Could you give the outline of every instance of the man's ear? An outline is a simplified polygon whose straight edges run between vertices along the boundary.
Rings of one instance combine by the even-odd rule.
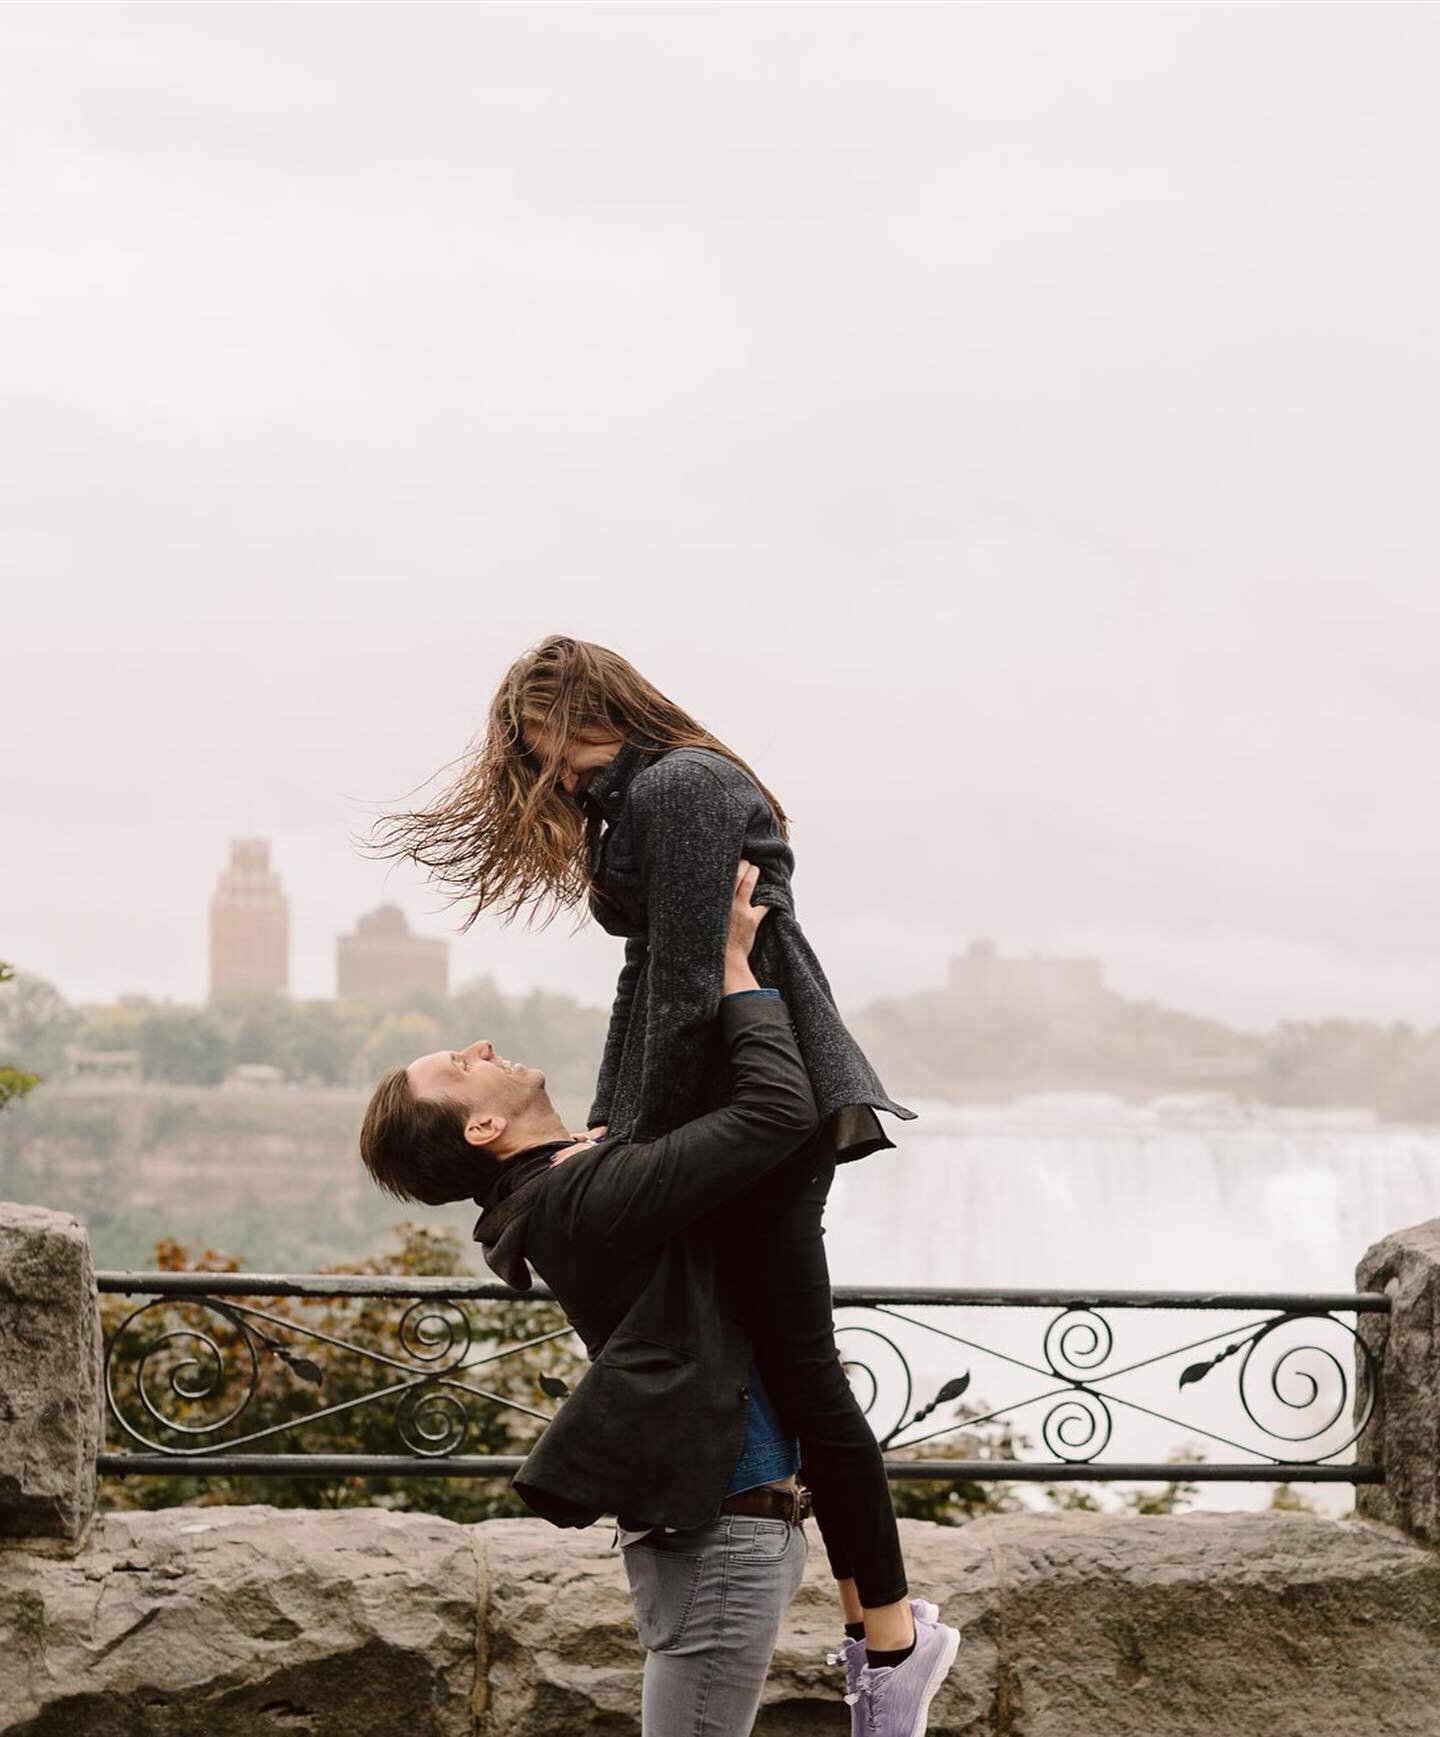
[[[464,1139],[472,1146],[483,1149],[491,1147],[506,1132],[507,1122],[503,1116],[476,1114],[468,1120],[464,1129]]]

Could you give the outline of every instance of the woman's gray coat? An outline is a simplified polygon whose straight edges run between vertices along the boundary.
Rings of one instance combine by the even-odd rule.
[[[906,1120],[915,1114],[892,1100],[837,1011],[828,982],[795,917],[791,883],[794,861],[761,790],[739,766],[715,750],[688,747],[661,751],[633,740],[593,779],[585,800],[593,819],[591,852],[592,912],[606,932],[626,938],[626,949],[590,1119],[620,1138],[644,1139],[661,1135],[724,1101],[725,1063],[716,1028],[734,878],[742,855],[760,869],[754,902],[771,907],[750,954],[757,982],[780,991],[789,1010],[819,1108],[840,1159],[851,1159],[890,1144],[873,1112],[879,1108]]]

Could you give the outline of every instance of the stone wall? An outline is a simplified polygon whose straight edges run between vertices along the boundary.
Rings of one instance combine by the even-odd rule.
[[[321,1513],[245,1506],[100,1515],[84,1549],[63,1557],[15,1547],[0,1552],[0,1730],[21,1737],[473,1737],[639,1737],[640,1657],[620,1567],[604,1527],[563,1534],[534,1519],[471,1526],[365,1509]],[[1200,1515],[1152,1519],[1057,1513],[1007,1516],[955,1529],[901,1522],[913,1583],[964,1629],[960,1659],[932,1709],[931,1737],[1435,1737],[1440,1700],[1440,1558],[1381,1526],[1298,1514]],[[755,1737],[844,1737],[849,1716],[825,1653],[835,1645],[835,1605],[812,1527],[811,1562],[778,1644]]]
[[[472,1526],[369,1508],[330,1512],[214,1507],[92,1515],[98,1403],[94,1291],[82,1231],[63,1215],[0,1206],[0,1729],[24,1737],[502,1737],[633,1737],[639,1729],[640,1660],[622,1574],[605,1527],[563,1534],[535,1519]],[[1378,1244],[1360,1270],[1391,1291],[1396,1313],[1366,1325],[1383,1360],[1382,1401],[1361,1452],[1383,1451],[1391,1482],[1353,1521],[1277,1512],[1146,1518],[1075,1513],[1007,1516],[953,1529],[901,1522],[912,1583],[964,1629],[965,1646],[932,1711],[931,1737],[1436,1737],[1440,1724],[1440,1558],[1431,1552],[1437,1483],[1434,1363],[1440,1223]],[[848,1729],[836,1670],[824,1661],[836,1638],[836,1611],[816,1538],[804,1585],[786,1618],[757,1725],[757,1737],[805,1737]]]
[[[0,1538],[16,1536],[72,1538],[81,1535],[93,1507],[96,1487],[95,1458],[101,1439],[101,1342],[97,1296],[86,1234],[74,1217],[38,1208],[0,1204]]]

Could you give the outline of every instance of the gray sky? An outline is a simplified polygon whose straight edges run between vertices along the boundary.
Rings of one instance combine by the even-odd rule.
[[[358,858],[349,834],[462,747],[506,662],[549,630],[611,643],[757,765],[795,815],[800,911],[845,1005],[934,983],[965,940],[1102,953],[1118,988],[1251,1024],[1331,1013],[1440,1022],[1436,753],[1440,527],[1434,504],[1440,285],[1433,214],[1440,14],[1422,7],[504,8],[7,7],[0,15],[0,828],[0,951],[79,997],[204,994],[206,904],[232,834],[268,835],[292,903],[295,990],[333,990],[333,936],[384,894],[432,933],[449,921],[415,877]],[[542,937],[483,926],[457,946],[455,968],[607,998],[618,944],[558,925]]]

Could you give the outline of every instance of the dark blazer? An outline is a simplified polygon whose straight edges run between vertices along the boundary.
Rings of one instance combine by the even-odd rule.
[[[719,1230],[708,1216],[804,1147],[818,1125],[817,1110],[785,1004],[771,997],[725,998],[718,1023],[732,1071],[729,1104],[651,1143],[607,1142],[552,1167],[543,1167],[504,1203],[506,1242],[550,1285],[594,1361],[523,1463],[514,1486],[531,1507],[560,1526],[584,1526],[608,1511],[635,1523],[688,1529],[713,1520],[744,1443],[750,1350],[723,1275]],[[484,1243],[488,1211],[476,1232]]]
[[[760,869],[755,901],[772,908],[756,937],[750,963],[759,983],[779,990],[791,1013],[800,1048],[837,1156],[842,1161],[891,1144],[872,1112],[878,1108],[907,1120],[915,1114],[892,1100],[841,1018],[826,977],[795,916],[791,885],[794,859],[757,784],[731,760],[707,748],[683,748],[662,752],[631,740],[592,783],[585,800],[592,817],[592,912],[606,932],[626,938],[626,949],[589,1122],[623,1137],[651,1138],[714,1106],[724,1096],[723,1059],[716,1046],[715,1015],[721,992],[724,947],[736,865],[743,855]]]

